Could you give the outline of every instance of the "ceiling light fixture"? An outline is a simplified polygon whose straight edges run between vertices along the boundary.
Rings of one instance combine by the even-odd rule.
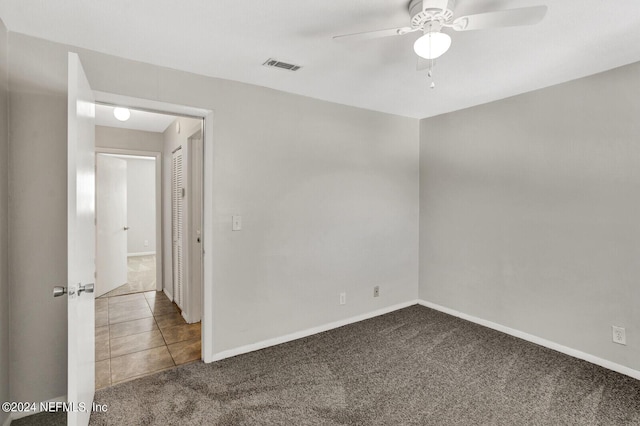
[[[426,59],[435,59],[447,52],[451,45],[451,37],[447,34],[436,31],[429,31],[414,42],[414,50],[416,54]]]
[[[120,121],[126,121],[130,118],[131,114],[130,110],[127,108],[119,107],[115,107],[113,113],[115,118]]]

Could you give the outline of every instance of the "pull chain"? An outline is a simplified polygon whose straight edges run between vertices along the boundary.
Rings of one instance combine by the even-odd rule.
[[[433,79],[433,69],[434,61],[435,60],[431,59],[429,69],[427,75],[428,73],[428,76],[431,80],[430,88],[433,89],[436,87],[435,83]]]
[[[434,61],[432,53],[431,55],[432,50],[431,39],[432,39],[431,32],[433,23],[430,23],[429,36],[429,52],[431,57],[430,59],[430,63],[428,72],[428,76],[431,80],[430,88],[433,89],[435,88],[435,83],[433,79],[433,69]]]

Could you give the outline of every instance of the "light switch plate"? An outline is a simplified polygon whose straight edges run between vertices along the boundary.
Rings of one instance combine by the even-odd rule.
[[[242,228],[242,220],[241,216],[237,215],[233,215],[235,216],[232,216],[232,231],[240,231]]]

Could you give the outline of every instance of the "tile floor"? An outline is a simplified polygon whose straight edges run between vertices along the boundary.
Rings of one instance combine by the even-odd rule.
[[[132,256],[127,258],[127,278],[128,282],[120,286],[101,296],[101,298],[110,297],[120,295],[140,292],[156,290],[156,255],[148,255],[146,256]]]
[[[170,301],[163,292],[149,291],[148,292],[96,298],[96,389],[109,386],[197,360],[201,359],[201,332],[200,323],[187,324],[181,315],[177,306]]]

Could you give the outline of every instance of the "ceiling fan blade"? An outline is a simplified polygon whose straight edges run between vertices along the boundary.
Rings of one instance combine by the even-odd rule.
[[[332,38],[335,40],[341,40],[358,41],[391,36],[402,35],[419,30],[409,27],[403,27],[401,28],[396,28],[373,31],[358,33],[335,36]]]
[[[459,17],[453,21],[452,28],[457,31],[465,31],[504,27],[533,25],[539,23],[545,16],[548,8],[545,4],[540,6],[529,7],[500,11],[491,12]]]

